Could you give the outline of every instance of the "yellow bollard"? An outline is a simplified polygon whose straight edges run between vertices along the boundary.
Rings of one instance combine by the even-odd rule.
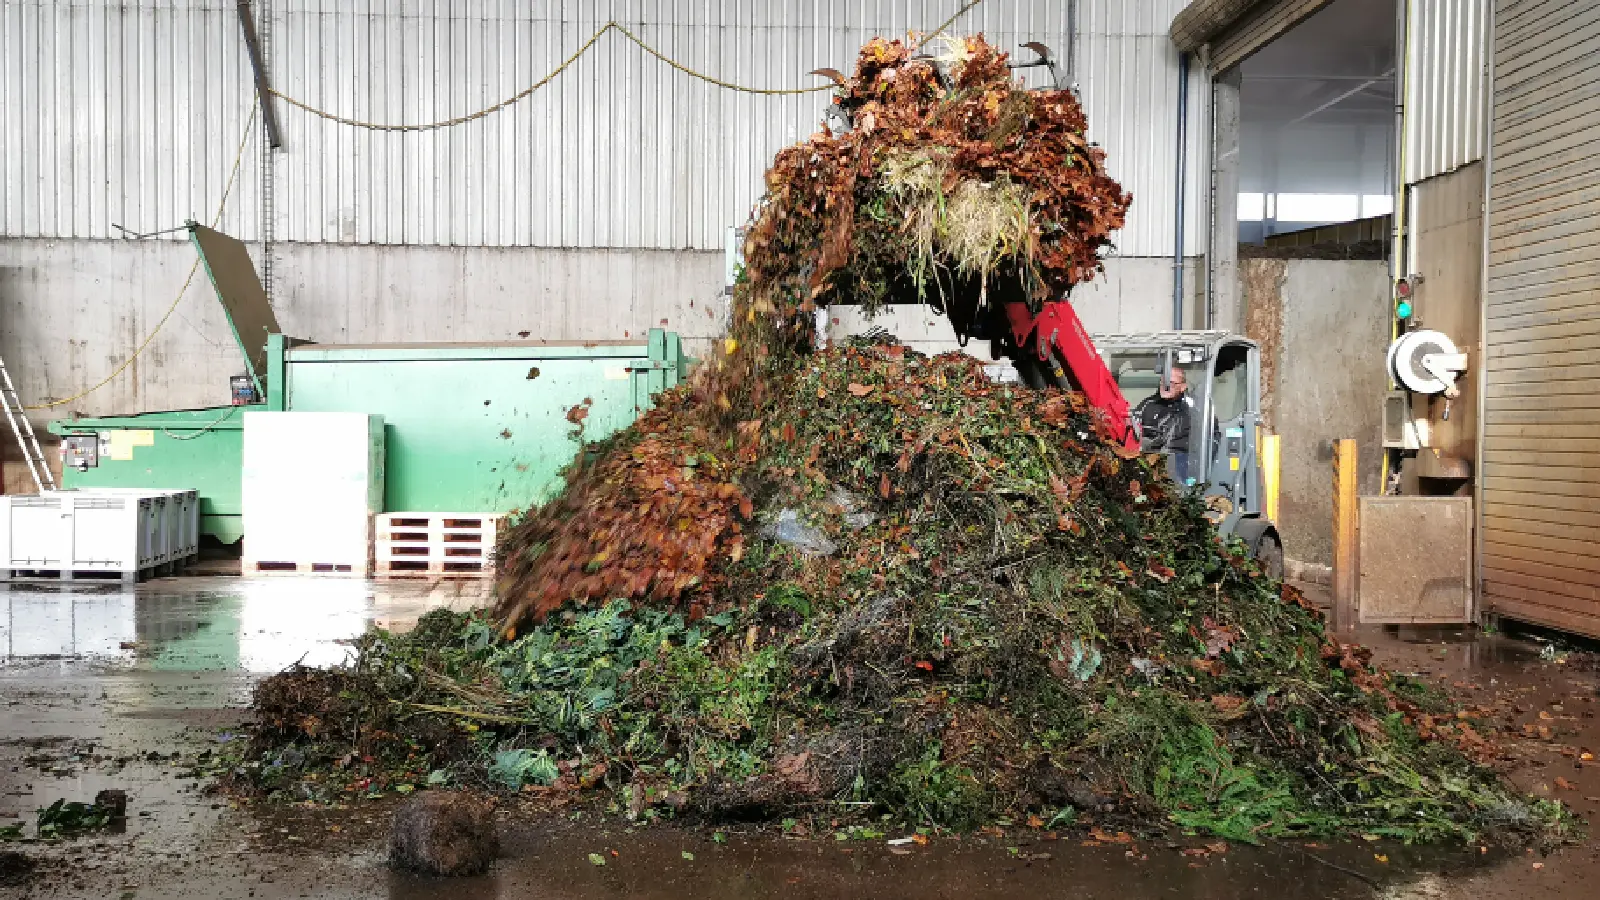
[[[1278,522],[1281,466],[1281,435],[1267,434],[1262,436],[1259,444],[1262,479],[1262,488],[1264,504],[1264,512],[1268,520],[1274,523]]]
[[[1357,442],[1351,438],[1334,441],[1333,489],[1334,531],[1332,592],[1333,596],[1332,622],[1335,632],[1354,630],[1359,613],[1358,587],[1359,583],[1358,557]]]

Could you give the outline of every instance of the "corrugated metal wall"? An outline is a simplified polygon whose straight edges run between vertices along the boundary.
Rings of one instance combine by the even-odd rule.
[[[1408,4],[1405,82],[1405,183],[1413,184],[1483,158],[1486,81],[1486,48],[1490,0],[1413,0]]]
[[[1492,128],[1486,305],[1481,529],[1483,595],[1491,612],[1600,637],[1600,395],[1592,388],[1600,369],[1600,156],[1600,68],[1600,5],[1522,0],[1500,0],[1495,13]]]
[[[395,244],[719,249],[727,226],[745,221],[772,153],[814,131],[828,95],[762,96],[730,92],[675,72],[612,32],[548,87],[499,114],[435,133],[382,133],[330,123],[279,103],[285,146],[274,167],[275,240]],[[254,97],[233,0],[0,0],[0,166],[0,235],[64,238],[116,237],[113,223],[146,232],[212,216]],[[265,7],[272,84],[288,95],[341,115],[382,123],[433,121],[481,109],[539,80],[609,19],[621,20],[660,51],[690,67],[743,85],[790,88],[819,82],[803,73],[820,65],[850,70],[858,46],[871,36],[934,28],[962,5],[953,0],[255,0]],[[1172,253],[1177,59],[1165,32],[1184,0],[1080,0],[1079,70],[1094,139],[1107,146],[1113,171],[1136,195],[1134,213],[1118,244],[1123,256]],[[1040,39],[1065,56],[1069,3],[1058,0],[986,0],[951,28],[953,33],[983,32],[1004,46]],[[253,140],[222,229],[250,240],[259,234],[262,172]],[[1189,234],[1198,237],[1203,223],[1204,76],[1196,72],[1191,86]]]

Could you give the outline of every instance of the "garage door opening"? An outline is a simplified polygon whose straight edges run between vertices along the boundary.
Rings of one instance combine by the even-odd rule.
[[[1240,163],[1238,206],[1239,242],[1247,247],[1361,246],[1360,258],[1382,259],[1386,256],[1395,181],[1396,0],[1336,0],[1240,63]]]

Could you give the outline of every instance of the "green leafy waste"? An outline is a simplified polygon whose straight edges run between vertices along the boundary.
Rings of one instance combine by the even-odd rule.
[[[101,830],[110,824],[115,814],[113,810],[98,804],[68,801],[63,798],[36,812],[34,840],[56,840],[70,838]],[[12,841],[25,840],[24,823],[19,822],[12,825],[0,827],[0,841]]]
[[[1159,822],[1242,841],[1374,833],[1409,841],[1554,842],[1570,837],[1574,820],[1558,803],[1520,796],[1483,761],[1489,745],[1433,690],[1374,670],[1362,649],[1334,642],[1302,597],[1265,578],[1239,545],[1219,536],[1198,499],[1172,486],[1151,460],[1122,458],[1099,439],[1081,398],[991,383],[969,357],[925,357],[891,346],[841,348],[806,358],[780,387],[791,401],[759,426],[757,446],[706,445],[698,453],[741,459],[740,480],[758,519],[737,558],[729,557],[693,605],[580,597],[511,640],[482,615],[432,612],[409,635],[373,630],[358,640],[356,660],[344,669],[287,671],[257,689],[257,730],[229,778],[236,789],[289,798],[343,798],[353,783],[381,792],[445,769],[454,783],[500,790],[607,791],[628,815],[838,822],[832,829],[902,827],[963,829],[1031,817],[1086,826],[1110,817]],[[624,454],[639,436],[626,431],[593,451]]]

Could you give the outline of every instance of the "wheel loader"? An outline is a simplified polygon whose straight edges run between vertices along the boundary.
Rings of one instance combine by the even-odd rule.
[[[989,341],[992,358],[1009,360],[1018,380],[1034,388],[1054,387],[1081,392],[1103,419],[1113,439],[1131,451],[1165,452],[1150,435],[1142,435],[1133,408],[1168,382],[1175,370],[1182,369],[1188,382],[1190,434],[1186,473],[1169,470],[1174,478],[1201,495],[1220,531],[1240,538],[1272,577],[1283,577],[1283,549],[1277,529],[1265,514],[1262,476],[1257,448],[1260,419],[1260,352],[1251,340],[1223,331],[1175,331],[1090,336],[1066,295],[1035,304],[1018,283],[986,283],[955,277],[932,305],[949,320],[962,347],[973,339]],[[1059,71],[1048,47],[1032,41],[1024,46],[1038,56],[1032,61],[1011,64],[1014,69],[1045,67],[1056,90],[1072,90],[1069,74]],[[826,125],[836,134],[853,128],[849,112],[836,104],[826,111]],[[736,231],[729,245],[729,281],[737,265],[741,239]],[[842,74],[821,68],[815,72],[843,82]],[[826,334],[826,310],[819,310],[819,333]]]

